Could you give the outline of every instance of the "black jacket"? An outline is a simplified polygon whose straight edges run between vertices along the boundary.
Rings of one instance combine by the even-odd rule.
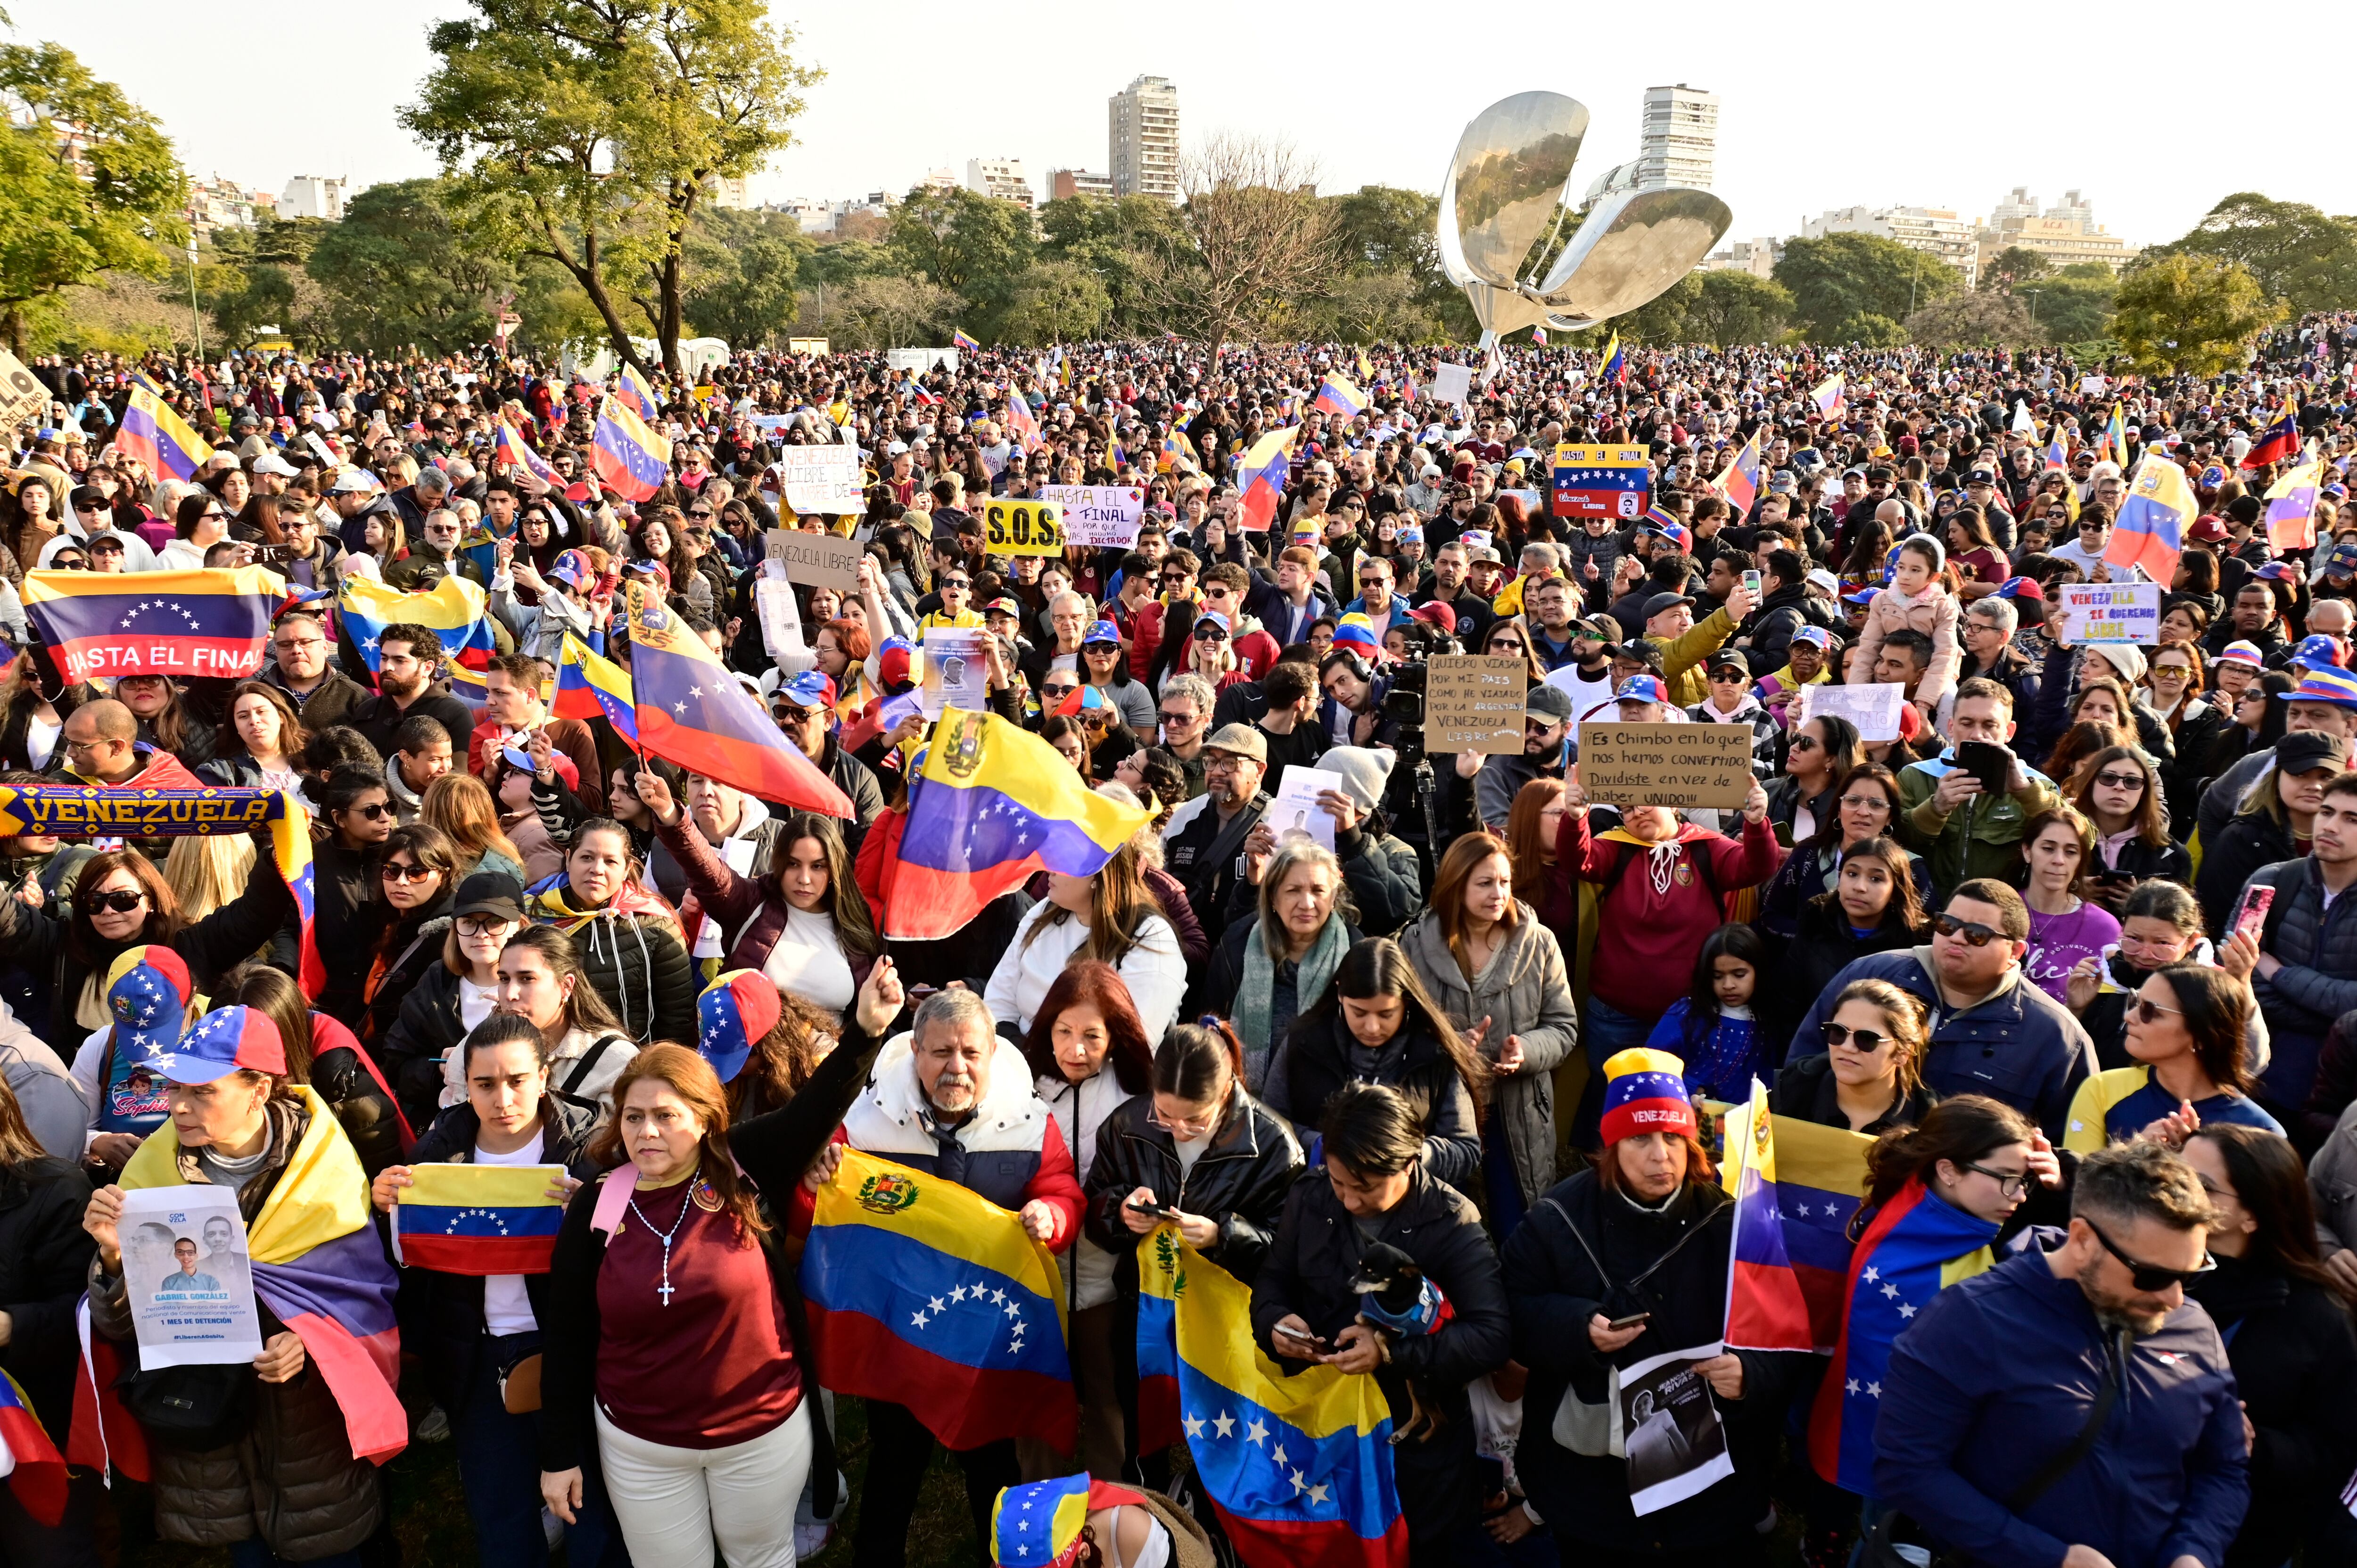
[[[357,1031],[365,1015],[364,985],[387,908],[376,897],[376,851],[347,848],[330,830],[314,837],[315,939],[327,978],[315,1006]]]
[[[669,918],[651,910],[633,917],[593,917],[573,938],[587,978],[621,1021],[625,1036],[641,1045],[662,1041],[686,1042],[697,1037],[696,1003],[698,988],[694,964]]]
[[[436,898],[401,917],[380,940],[380,954],[371,966],[374,986],[364,1017],[363,1039],[371,1046],[386,1039],[409,994],[416,989],[428,971],[442,968],[443,949],[452,925],[450,912],[457,890],[447,883]],[[374,969],[378,961],[383,965],[381,975]]]
[[[1892,1109],[1860,1129],[1851,1129],[1836,1101],[1836,1083],[1831,1071],[1829,1053],[1817,1047],[1813,1054],[1795,1052],[1779,1071],[1769,1099],[1771,1113],[1803,1122],[1878,1135],[1889,1130],[1916,1125],[1940,1096],[1919,1084]]]
[[[0,1300],[13,1319],[9,1340],[0,1350],[0,1367],[24,1387],[38,1416],[62,1450],[72,1410],[74,1377],[81,1362],[75,1315],[96,1244],[81,1224],[91,1189],[90,1179],[77,1166],[58,1160],[43,1159],[0,1168]]]
[[[1190,1172],[1183,1174],[1170,1133],[1150,1123],[1151,1096],[1134,1096],[1116,1108],[1101,1125],[1085,1189],[1084,1226],[1089,1239],[1116,1257],[1116,1284],[1122,1297],[1134,1301],[1135,1236],[1120,1219],[1122,1202],[1137,1187],[1150,1188],[1160,1201],[1218,1222],[1220,1238],[1204,1255],[1245,1283],[1251,1284],[1273,1240],[1286,1197],[1303,1166],[1303,1154],[1288,1125],[1237,1084],[1222,1122]]]
[[[428,1127],[439,1113],[438,1100],[445,1082],[441,1058],[457,1046],[466,1035],[461,1008],[461,979],[438,961],[427,968],[399,1000],[397,1013],[380,1038],[379,1061],[414,1128]]]
[[[1761,1022],[1769,1036],[1767,1059],[1778,1061],[1823,1050],[1823,1040],[1794,1040],[1793,1029],[1835,976],[1853,961],[1871,954],[1910,948],[1928,938],[1908,928],[1896,898],[1887,907],[1881,925],[1865,938],[1857,937],[1836,893],[1822,893],[1803,902],[1796,934],[1785,947],[1773,984],[1757,988]]]
[[[1604,1189],[1593,1171],[1582,1171],[1555,1187],[1530,1213],[1504,1248],[1501,1273],[1513,1320],[1513,1354],[1532,1373],[1524,1396],[1525,1425],[1515,1465],[1525,1491],[1571,1562],[1573,1543],[1601,1552],[1682,1554],[1749,1542],[1769,1507],[1767,1487],[1786,1394],[1802,1357],[1737,1350],[1744,1368],[1744,1397],[1731,1402],[1715,1395],[1736,1471],[1694,1497],[1638,1518],[1631,1513],[1626,1460],[1575,1454],[1554,1440],[1552,1421],[1568,1391],[1591,1406],[1607,1399],[1608,1362],[1626,1367],[1658,1354],[1716,1342],[1723,1335],[1733,1219],[1727,1196],[1711,1182],[1692,1182],[1653,1210]],[[1617,1354],[1600,1353],[1588,1335],[1592,1316],[1614,1317],[1650,1313],[1644,1332]]]
[[[1452,1060],[1436,1036],[1419,1026],[1411,1026],[1385,1046],[1383,1059],[1371,1067],[1338,1008],[1324,1019],[1305,1012],[1271,1061],[1264,1095],[1271,1108],[1290,1118],[1297,1129],[1315,1129],[1329,1099],[1345,1085],[1361,1080],[1376,1081],[1396,1090],[1405,1100],[1426,1134],[1423,1168],[1434,1177],[1469,1196],[1482,1191],[1481,1147],[1472,1098]]]
[[[436,719],[449,733],[454,755],[463,757],[476,725],[472,710],[452,693],[448,682],[438,679],[429,682],[424,693],[404,709],[381,692],[357,705],[346,722],[358,730],[380,756],[390,758],[395,750],[393,738],[400,725],[409,718],[421,715]]]
[[[2194,888],[2202,909],[2208,936],[2218,939],[2243,887],[2261,867],[2298,858],[2298,852],[2289,825],[2265,811],[2251,811],[2233,816],[2215,843],[2206,844]]]
[[[2255,1433],[2249,1470],[2252,1500],[2227,1561],[2227,1568],[2277,1568],[2307,1539],[2310,1562],[2347,1562],[2357,1525],[2339,1504],[2339,1491],[2357,1464],[2357,1428],[2348,1417],[2357,1407],[2357,1333],[2346,1301],[2330,1289],[2244,1258],[2218,1257],[2216,1271],[2196,1280],[2187,1293],[2208,1311],[2224,1338],[2240,1397]]]

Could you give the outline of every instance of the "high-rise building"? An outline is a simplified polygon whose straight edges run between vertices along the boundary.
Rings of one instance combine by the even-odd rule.
[[[1080,196],[1110,197],[1114,193],[1111,174],[1088,172],[1069,168],[1058,168],[1049,170],[1049,199],[1067,199]]]
[[[713,176],[706,180],[707,199],[714,208],[725,209],[750,209],[754,205],[749,191],[749,182],[746,177],[724,177]]]
[[[1934,256],[1959,271],[1967,288],[1976,282],[1979,258],[1973,226],[1961,220],[1955,210],[1899,206],[1874,208],[1857,206],[1827,211],[1803,222],[1803,238],[1819,239],[1835,232],[1853,232],[1877,235]]]
[[[1114,195],[1145,194],[1176,202],[1181,199],[1179,171],[1179,113],[1176,85],[1161,77],[1142,75],[1109,100],[1109,156]]]
[[[1751,240],[1734,242],[1723,250],[1709,254],[1699,265],[1699,271],[1740,271],[1763,279],[1772,277],[1774,266],[1782,256],[1782,242],[1771,237],[1761,237]]]
[[[347,178],[299,175],[290,180],[278,204],[279,216],[285,219],[312,218],[340,222],[347,193]]]
[[[1645,90],[1639,155],[1636,161],[1638,187],[1647,189],[1674,186],[1709,189],[1713,179],[1719,100],[1715,93],[1681,84],[1652,87]]]
[[[1028,209],[1034,206],[1034,197],[1022,159],[971,158],[966,165],[965,188],[991,199],[1010,201]]]
[[[2014,188],[2007,200],[1995,206],[1987,221],[1975,226],[1979,263],[1985,267],[2006,249],[2018,247],[2039,253],[2056,268],[2096,261],[2116,272],[2136,251],[2093,220],[2092,206],[2078,189],[2067,190],[2062,203],[2041,209],[2025,188]]]
[[[277,199],[266,192],[246,188],[215,175],[211,179],[191,179],[190,200],[186,211],[193,233],[199,239],[209,238],[218,230],[231,227],[252,229],[257,226],[258,217],[274,212]]]

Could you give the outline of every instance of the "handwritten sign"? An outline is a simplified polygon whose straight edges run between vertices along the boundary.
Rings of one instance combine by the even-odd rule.
[[[1706,724],[1629,724],[1593,722],[1579,725],[1579,777],[1588,800],[1623,805],[1643,804],[1686,808],[1741,809],[1752,785],[1751,757],[1752,733],[1749,725]]]
[[[765,559],[781,563],[788,581],[856,593],[859,586],[857,565],[863,551],[856,542],[828,534],[780,529],[765,532]]]
[[[2115,584],[2072,584],[2061,585],[2057,627],[2059,637],[2072,643],[2151,646],[2157,644],[2161,585],[2154,583]]]
[[[1437,366],[1427,393],[1436,400],[1452,403],[1461,407],[1469,407],[1472,368],[1461,364],[1443,363]]]
[[[19,360],[5,349],[0,349],[0,429],[32,422],[46,410],[50,398],[48,390]]]
[[[1889,682],[1851,685],[1813,684],[1801,688],[1799,714],[1792,721],[1796,725],[1812,718],[1829,716],[1844,719],[1857,728],[1861,740],[1873,744],[1900,739],[1900,712],[1905,703],[1903,683]]]
[[[787,503],[795,513],[856,513],[865,509],[859,450],[850,446],[787,446],[781,454],[781,488]]]
[[[1523,753],[1527,665],[1518,658],[1470,655],[1435,655],[1428,660],[1424,732],[1426,749],[1435,754],[1452,754],[1470,750],[1485,755],[1513,756]]]
[[[1141,486],[1060,486],[1041,487],[1039,498],[1061,508],[1061,525],[1067,543],[1093,548],[1126,549],[1135,544],[1141,524],[1146,492]]]
[[[1001,499],[987,502],[983,509],[987,553],[997,555],[1060,555],[1064,544],[1061,508],[1052,502]]]

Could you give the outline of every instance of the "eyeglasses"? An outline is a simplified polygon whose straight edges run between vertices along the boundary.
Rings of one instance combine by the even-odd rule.
[[[479,937],[500,934],[505,931],[511,923],[491,915],[470,915],[456,918],[455,928],[460,937]]]
[[[2155,1294],[2174,1285],[2182,1286],[2217,1268],[2214,1258],[2206,1250],[2200,1266],[2190,1270],[2171,1270],[2143,1262],[2130,1256],[2111,1240],[2101,1228],[2089,1219],[2089,1227],[2107,1251],[2130,1270],[2132,1286],[2138,1292]]]
[[[2181,1015],[2181,1009],[2168,1007],[2138,996],[2136,1004],[2136,1011],[2138,1021],[2147,1025],[2155,1024],[2163,1015]]]
[[[1146,1114],[1149,1126],[1168,1133],[1180,1141],[1191,1142],[1211,1131],[1218,1121],[1218,1112],[1194,1118],[1167,1119],[1150,1105]]]
[[[372,821],[379,820],[393,813],[393,809],[388,803],[380,801],[347,808],[352,812]]]
[[[2098,785],[2116,789],[2141,789],[2147,782],[2141,773],[2122,773],[2104,772],[2094,776],[2093,782]]]
[[[107,911],[117,913],[129,913],[142,907],[146,901],[146,893],[140,891],[116,890],[85,894],[79,900],[85,910],[91,912]]]
[[[1895,1037],[1869,1029],[1854,1030],[1827,1020],[1821,1026],[1828,1047],[1839,1047],[1853,1043],[1858,1051],[1871,1053],[1894,1041]]]
[[[2004,933],[1980,923],[1965,921],[1943,912],[1934,917],[1932,926],[1937,934],[1943,937],[1962,937],[1967,944],[1975,948],[1985,948],[1993,940],[1999,939]]]
[[[2031,1177],[2027,1171],[2018,1173],[1998,1171],[1973,1163],[1965,1163],[1961,1168],[1987,1177],[1996,1182],[2001,1196],[2010,1199],[2018,1199],[2026,1193]]]
[[[439,872],[432,867],[408,863],[388,863],[380,868],[380,875],[382,880],[404,883],[427,881],[439,875]]]

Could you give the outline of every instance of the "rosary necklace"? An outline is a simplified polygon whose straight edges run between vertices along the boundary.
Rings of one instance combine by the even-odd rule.
[[[679,1216],[668,1231],[658,1231],[638,1207],[634,1194],[630,1202],[630,1208],[660,1241],[662,1249],[662,1281],[658,1293],[667,1308],[676,1290],[668,1282],[668,1265],[673,1240],[694,1207],[700,1177],[700,1165],[683,1184],[683,1206]]]

